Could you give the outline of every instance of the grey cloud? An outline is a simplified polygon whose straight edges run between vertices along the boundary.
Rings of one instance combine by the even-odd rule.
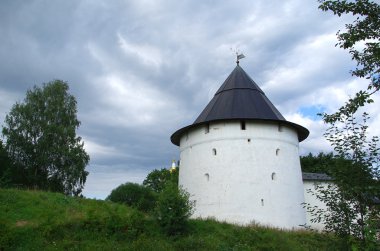
[[[286,1],[190,1],[59,1],[36,0],[32,1],[3,1],[0,5],[0,94],[8,96],[0,101],[0,119],[4,118],[12,103],[21,99],[29,87],[55,79],[62,79],[69,82],[71,92],[76,96],[78,103],[78,117],[83,122],[78,133],[89,142],[88,147],[91,155],[90,172],[86,196],[104,197],[115,183],[140,180],[151,169],[169,166],[172,159],[178,157],[178,148],[171,144],[169,137],[176,130],[193,122],[215,92],[235,66],[232,49],[239,48],[247,57],[240,63],[246,72],[262,87],[270,99],[279,107],[281,112],[292,115],[302,106],[309,106],[310,89],[322,94],[331,85],[341,89],[349,76],[348,71],[352,66],[343,52],[337,53],[335,58],[329,58],[332,49],[323,46],[316,51],[307,47],[321,35],[335,34],[345,20],[324,13],[317,9],[318,3],[298,0]],[[319,127],[310,122],[310,128],[320,131]],[[319,136],[312,140],[321,140]]]

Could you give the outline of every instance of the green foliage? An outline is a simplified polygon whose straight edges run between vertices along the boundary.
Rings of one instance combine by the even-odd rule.
[[[188,220],[192,213],[193,204],[189,199],[189,194],[178,188],[178,169],[164,169],[158,170],[156,169],[148,174],[142,185],[134,183],[126,183],[113,190],[106,199],[115,202],[122,203],[148,213],[154,209],[154,218],[162,228],[167,235],[176,235],[184,233],[187,229]]]
[[[143,182],[143,185],[150,188],[154,191],[158,193],[160,193],[165,187],[168,182],[171,182],[177,185],[178,185],[178,178],[179,172],[178,168],[172,171],[164,168],[160,170],[156,169],[149,173],[146,178]]]
[[[5,148],[9,156],[12,161],[13,169],[17,169],[17,179],[12,182],[31,188],[35,188],[64,193],[68,195],[79,195],[83,189],[88,173],[85,168],[89,161],[89,156],[84,149],[82,139],[76,136],[76,130],[80,124],[76,116],[77,110],[75,97],[68,93],[69,87],[67,83],[59,80],[55,80],[46,84],[44,84],[42,88],[35,86],[32,90],[28,90],[24,102],[15,104],[5,119],[5,125],[2,131],[3,135],[6,139],[6,143]]]
[[[354,113],[360,107],[368,103],[372,103],[371,95],[378,91],[380,87],[380,4],[367,0],[345,1],[347,0],[319,0],[320,4],[319,8],[324,11],[331,11],[336,15],[340,16],[344,14],[350,14],[357,18],[350,24],[346,24],[346,31],[338,31],[337,35],[338,39],[338,44],[341,48],[349,50],[353,60],[357,62],[357,67],[351,75],[371,80],[366,90],[362,90],[355,94],[355,98],[350,98],[348,102],[335,113],[330,115],[323,114],[326,122],[330,122],[337,121],[341,115],[347,116],[351,113]]]
[[[9,187],[13,180],[12,168],[12,165],[7,153],[3,145],[3,143],[0,139],[0,187]]]
[[[177,235],[186,232],[188,225],[188,218],[192,215],[194,206],[194,202],[190,201],[190,196],[187,192],[180,188],[174,183],[168,183],[162,191],[159,196],[155,212],[158,221],[160,225],[163,229],[168,235]]]
[[[344,163],[346,165],[350,165],[352,161],[350,161],[338,156],[334,156],[332,152],[327,154],[322,152],[318,153],[320,154],[314,156],[311,152],[308,155],[300,157],[301,168],[303,172],[319,173],[323,173],[330,174],[331,172],[332,167],[340,166]]]
[[[319,8],[325,11],[331,11],[336,15],[350,14],[357,18],[350,24],[346,24],[346,30],[337,32],[338,46],[349,51],[353,60],[357,62],[357,68],[351,72],[353,76],[369,79],[370,82],[366,90],[361,90],[352,97],[336,112],[332,114],[321,113],[324,122],[331,125],[325,135],[331,143],[339,157],[351,161],[348,165],[337,166],[332,172],[337,187],[330,187],[330,191],[321,187],[317,192],[321,194],[325,203],[330,203],[331,210],[326,212],[320,212],[318,208],[314,210],[317,219],[326,220],[328,227],[343,236],[353,235],[361,240],[359,248],[364,249],[371,249],[374,244],[373,239],[376,227],[371,227],[374,221],[379,221],[379,206],[373,205],[373,199],[378,197],[380,193],[379,175],[379,150],[377,146],[378,138],[367,139],[366,135],[367,129],[366,122],[368,118],[367,114],[363,115],[362,121],[358,121],[354,115],[360,107],[373,102],[372,95],[380,90],[380,5],[372,1],[364,0],[347,1],[343,0],[319,0],[320,4]],[[352,238],[347,237],[348,246],[356,248],[358,244],[353,243]],[[319,217],[327,213],[326,219]],[[339,211],[344,214],[339,216]]]
[[[112,250],[123,241],[125,245],[131,240],[133,240],[144,231],[148,232],[148,222],[142,213],[130,208],[115,203],[84,199],[77,197],[68,197],[61,194],[31,191],[26,191],[8,190],[0,189],[0,241],[0,250]]]
[[[254,226],[243,227],[209,220],[190,220],[188,234],[176,236],[175,238],[161,234],[161,229],[156,224],[154,219],[126,206],[110,202],[85,199],[74,197],[67,197],[61,194],[31,191],[24,191],[0,189],[0,250],[158,250],[208,250],[335,250],[342,250],[340,239],[328,234],[322,234],[305,231],[286,231]]]
[[[374,200],[380,193],[380,183],[379,179],[380,175],[379,167],[380,161],[380,150],[377,146],[378,138],[367,139],[367,127],[366,122],[369,116],[364,112],[361,122],[352,114],[349,116],[341,116],[340,121],[332,123],[329,129],[326,131],[325,136],[331,143],[335,150],[340,161],[329,167],[329,175],[334,179],[334,183],[327,186],[317,186],[315,192],[309,191],[321,201],[325,203],[327,207],[326,209],[315,207],[307,206],[307,209],[314,218],[312,221],[325,223],[325,231],[332,231],[347,240],[347,245],[351,247],[357,244],[351,236],[361,240],[360,247],[367,248],[376,244],[371,240],[375,239],[369,235],[376,233],[376,228],[370,229],[373,221],[378,221],[379,213],[379,206],[374,205]]]
[[[123,184],[112,190],[110,194],[106,199],[107,200],[118,203],[122,203],[135,208],[144,212],[148,212],[154,209],[157,198],[156,193],[151,190],[151,189],[135,183],[126,182],[128,183]]]
[[[189,200],[190,195],[185,191],[178,187],[178,179],[179,171],[177,167],[176,169],[170,169],[172,170],[164,169],[158,170],[156,169],[149,173],[143,183],[143,185],[158,194],[158,198],[155,209],[155,218],[163,230],[168,235],[176,235],[183,234],[188,229],[188,221],[193,211],[194,203]]]

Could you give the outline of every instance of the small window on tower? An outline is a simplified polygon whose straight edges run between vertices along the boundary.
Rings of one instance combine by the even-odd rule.
[[[280,152],[280,149],[276,149],[276,156],[278,156]]]
[[[276,173],[274,171],[271,175],[271,179],[274,180],[276,179]]]
[[[210,174],[206,173],[205,174],[206,181],[209,181],[209,175]]]
[[[250,137],[249,139],[248,137],[247,142],[250,143],[251,141]]]
[[[261,205],[264,206],[264,199],[261,199]]]
[[[217,155],[217,152],[215,148],[213,148],[212,151],[213,155]]]
[[[279,132],[283,132],[283,125],[281,124],[278,125],[278,130]]]
[[[210,127],[209,123],[208,125],[207,123],[205,126],[205,134],[209,133]]]
[[[245,121],[240,121],[241,129],[242,130],[246,130],[246,125]]]

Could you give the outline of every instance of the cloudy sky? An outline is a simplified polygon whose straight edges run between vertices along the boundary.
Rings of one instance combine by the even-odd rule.
[[[22,101],[27,90],[34,86],[56,79],[67,81],[70,86],[70,91],[78,100],[78,118],[82,123],[77,135],[83,137],[86,149],[91,157],[90,165],[86,169],[90,172],[83,195],[92,198],[105,198],[113,188],[128,181],[140,183],[151,170],[170,166],[173,159],[179,159],[179,149],[170,143],[170,135],[176,130],[193,122],[235,66],[234,49],[246,54],[240,65],[262,89],[287,120],[300,124],[308,128],[312,134],[300,146],[300,154],[315,153],[332,150],[322,136],[325,126],[315,114],[322,111],[332,112],[359,89],[367,87],[367,81],[351,77],[349,73],[355,66],[347,51],[335,47],[337,30],[344,28],[344,23],[352,21],[352,17],[339,17],[318,10],[317,0],[194,1],[102,0],[28,0],[3,0],[0,4],[0,122],[3,126],[4,118],[15,102]],[[370,133],[374,135],[380,135],[380,108],[373,104],[367,108],[372,116]]]

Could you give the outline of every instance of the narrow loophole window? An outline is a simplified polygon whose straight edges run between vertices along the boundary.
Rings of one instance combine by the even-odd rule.
[[[283,132],[283,125],[279,124],[278,126],[278,130],[279,132]]]
[[[274,171],[271,175],[271,179],[274,180],[276,179],[276,173]]]
[[[264,206],[264,199],[261,199],[261,206]]]
[[[251,141],[250,137],[248,140],[247,138],[247,142],[250,143]]]
[[[209,181],[209,175],[210,174],[206,173],[205,174],[206,181]]]
[[[242,130],[246,130],[246,125],[245,121],[240,121],[241,129]]]
[[[213,155],[217,155],[217,152],[215,148],[213,148],[212,151]]]
[[[276,156],[278,156],[280,152],[280,149],[276,149]]]
[[[205,134],[209,133],[210,127],[210,125],[208,124],[206,124],[205,129]]]

